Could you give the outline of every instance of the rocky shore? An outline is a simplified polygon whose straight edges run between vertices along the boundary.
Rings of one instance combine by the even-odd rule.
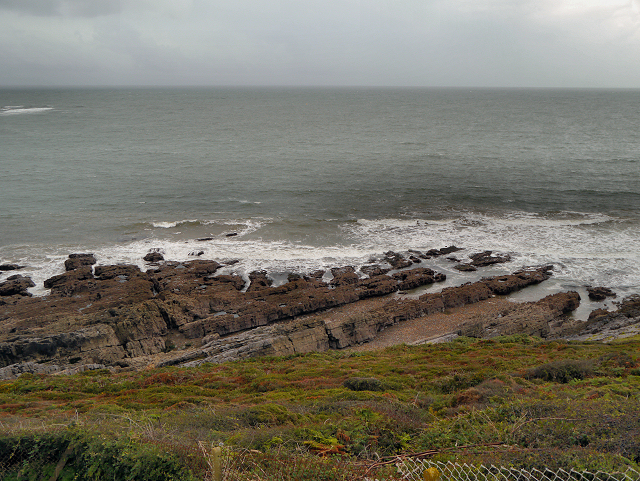
[[[519,303],[504,301],[500,297],[549,279],[552,266],[515,270],[511,275],[490,277],[434,293],[412,294],[408,291],[444,281],[446,276],[425,266],[430,258],[454,254],[460,248],[448,247],[429,251],[385,252],[383,262],[359,268],[344,266],[305,275],[290,274],[287,282],[276,286],[266,271],[253,271],[246,280],[238,274],[218,274],[225,263],[199,259],[186,262],[165,261],[160,253],[150,252],[145,257],[149,268],[144,272],[134,265],[98,265],[93,254],[71,254],[65,263],[66,272],[48,279],[43,284],[51,293],[44,297],[32,297],[28,289],[35,285],[31,279],[16,273],[0,284],[0,379],[9,379],[24,373],[70,373],[90,369],[139,369],[152,365],[195,365],[206,362],[223,362],[260,355],[284,355],[333,349],[375,347],[377,338],[393,339],[392,333],[411,325],[397,341],[413,344],[458,336],[491,337],[506,334],[530,334],[547,338],[604,339],[620,333],[634,334],[640,322],[640,297],[624,300],[616,312],[595,311],[587,322],[576,321],[568,315],[579,305],[580,297],[576,292],[557,293],[535,302]],[[464,271],[511,261],[509,256],[486,251],[469,255],[469,264],[450,257]],[[466,306],[491,306],[475,310],[472,315],[455,315]],[[593,290],[595,296],[614,294],[602,288]],[[7,270],[20,270],[23,266],[5,265]]]

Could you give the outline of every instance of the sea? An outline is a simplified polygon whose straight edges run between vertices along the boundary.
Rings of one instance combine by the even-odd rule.
[[[382,261],[384,253],[458,246],[464,249],[454,255],[464,261],[473,253],[489,250],[511,255],[511,262],[460,274],[446,258],[426,260],[421,265],[446,273],[449,279],[431,290],[533,266],[553,264],[553,279],[511,297],[515,300],[533,299],[564,290],[578,290],[584,299],[583,316],[595,305],[586,301],[586,286],[607,286],[622,298],[640,291],[640,90],[421,88],[217,88],[0,88],[0,262],[27,266],[19,271],[0,273],[0,282],[16,272],[34,278],[33,295],[47,295],[43,280],[64,271],[63,263],[69,253],[94,252],[99,264],[127,263],[149,268],[141,257],[155,249],[169,260],[209,259],[238,262],[220,270],[245,276],[254,269],[266,270],[278,285],[290,272],[303,273],[339,266],[359,266]]]

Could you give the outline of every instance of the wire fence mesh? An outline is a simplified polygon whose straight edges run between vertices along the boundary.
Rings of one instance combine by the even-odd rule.
[[[534,481],[640,481],[640,473],[632,468],[611,472],[568,469],[526,469],[502,466],[448,462],[441,462],[409,457],[398,457],[394,463],[364,463],[342,458],[324,458],[301,456],[279,456],[254,452],[225,450],[223,460],[222,480],[281,481],[298,481],[302,480],[325,481],[341,480],[348,481]],[[208,476],[207,481],[214,479]]]
[[[428,459],[412,457],[400,457],[390,462],[381,463],[361,462],[346,458],[274,454],[245,450],[222,449],[220,478],[215,475],[210,451],[214,448],[203,444],[185,446],[178,450],[176,446],[161,446],[157,447],[169,449],[184,461],[195,478],[205,481],[397,481],[640,481],[640,472],[632,468],[610,472],[567,469],[526,469],[502,466],[433,461]],[[0,481],[7,479],[45,479],[49,479],[61,453],[49,455],[40,452],[38,456],[20,446],[16,446],[10,451],[5,451],[0,460]]]
[[[404,481],[423,481],[427,479],[431,481],[478,481],[640,481],[640,473],[632,468],[628,468],[624,471],[615,472],[589,471],[578,471],[573,469],[543,470],[533,469],[529,470],[502,466],[493,466],[461,464],[450,462],[437,462],[428,460],[404,458],[398,461],[396,466]],[[431,468],[435,468],[438,474],[436,478],[425,472]]]

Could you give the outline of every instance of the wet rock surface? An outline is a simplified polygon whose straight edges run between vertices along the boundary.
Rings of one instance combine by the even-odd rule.
[[[504,254],[494,255],[492,251],[485,251],[480,253],[472,254],[468,257],[471,259],[471,265],[477,267],[483,267],[500,263],[510,262],[511,258],[508,254]]]
[[[44,372],[52,366],[52,372],[95,366],[114,368],[141,368],[151,364],[177,364],[224,361],[262,355],[276,355],[344,348],[372,340],[384,329],[397,323],[509,293],[543,281],[551,277],[551,266],[520,271],[421,295],[404,296],[397,293],[444,281],[445,275],[417,265],[402,255],[388,252],[383,256],[407,266],[390,274],[386,267],[374,264],[358,271],[350,265],[303,275],[291,274],[283,285],[276,285],[266,271],[253,271],[247,277],[218,271],[234,263],[196,259],[184,262],[161,261],[144,272],[134,265],[93,265],[90,254],[69,258],[78,260],[73,269],[45,280],[45,286],[51,290],[48,296],[35,298],[24,294],[33,284],[29,278],[17,276],[0,284],[3,294],[0,300],[0,368],[6,368],[7,377],[24,372]],[[563,298],[547,299],[540,318],[550,322],[576,304],[576,299],[568,294]],[[510,330],[546,332],[533,321],[526,325],[514,318],[510,320]],[[358,306],[377,298],[367,309],[354,308],[345,316],[332,316],[332,309],[351,304]],[[427,252],[411,252],[415,258],[446,255],[459,249],[451,247]],[[486,325],[483,332],[493,335],[496,326]],[[534,308],[542,312],[542,304]]]
[[[563,326],[562,335],[564,338],[572,340],[583,340],[606,341],[640,335],[640,295],[632,295],[622,300],[612,312],[605,309],[597,309],[592,312],[586,322],[568,322]]]
[[[453,267],[455,269],[462,272],[472,272],[477,271],[478,268],[490,266],[495,264],[504,263],[511,261],[510,255],[506,254],[493,254],[493,251],[486,251],[469,255],[470,263],[463,263],[455,257],[448,257],[446,259],[459,263]]]
[[[8,277],[6,281],[0,283],[0,297],[19,296],[32,296],[28,291],[28,288],[35,287],[35,283],[28,277],[20,275],[13,275]]]
[[[164,260],[164,258],[163,254],[157,251],[151,251],[144,256],[143,259],[145,262],[154,263],[159,262]]]
[[[18,270],[25,268],[26,267],[21,265],[15,264],[0,264],[0,272],[5,272],[9,271]]]
[[[413,263],[412,261],[407,259],[401,254],[391,251],[389,251],[384,254],[385,256],[385,260],[390,264],[393,269],[400,269],[411,266]]]
[[[605,287],[587,287],[588,297],[592,300],[599,301],[604,300],[608,297],[614,298],[618,295],[610,289]]]
[[[94,255],[89,253],[75,253],[69,255],[69,258],[65,262],[65,271],[71,271],[77,269],[81,267],[94,265],[97,261]]]

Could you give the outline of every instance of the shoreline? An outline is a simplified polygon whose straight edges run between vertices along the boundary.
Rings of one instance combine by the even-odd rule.
[[[111,236],[97,238],[100,228],[90,236],[79,234],[76,239],[69,229],[63,229],[66,241],[51,239],[51,244],[38,244],[35,238],[24,237],[27,244],[14,242],[0,247],[0,264],[19,264],[27,266],[23,274],[31,277],[37,285],[29,291],[36,295],[48,295],[48,291],[42,287],[44,280],[64,272],[62,265],[70,252],[93,252],[99,265],[132,264],[144,271],[148,266],[141,258],[150,251],[160,251],[166,258],[179,262],[202,259],[219,261],[238,260],[238,264],[224,274],[238,273],[246,277],[254,270],[267,270],[277,283],[286,281],[287,274],[293,272],[304,276],[315,270],[351,265],[357,268],[368,263],[372,257],[380,261],[385,250],[392,250],[406,254],[410,248],[425,250],[431,247],[454,244],[466,248],[460,255],[462,261],[469,262],[468,255],[487,248],[511,255],[515,267],[554,264],[554,280],[544,285],[554,292],[588,286],[608,286],[622,297],[640,291],[640,254],[635,243],[640,226],[636,220],[604,213],[529,213],[517,211],[486,212],[481,209],[453,211],[445,211],[432,214],[396,215],[389,218],[313,219],[308,222],[286,217],[265,218],[256,213],[236,219],[219,218],[209,221],[207,215],[185,217],[186,221],[125,224],[115,229]],[[478,280],[471,273],[455,271],[453,262],[441,257],[421,265],[448,274],[447,285]],[[482,270],[484,275],[505,274],[511,272],[499,264]],[[6,280],[8,273],[0,272],[0,282]]]
[[[511,257],[487,251],[468,255],[472,263],[465,264],[451,255],[462,249],[452,246],[428,251],[387,252],[381,255],[383,262],[357,268],[346,266],[312,272],[307,275],[289,274],[284,283],[278,283],[265,271],[253,271],[246,277],[231,273],[235,263],[196,259],[185,262],[166,261],[160,252],[152,251],[145,256],[146,272],[134,265],[99,265],[92,254],[71,254],[65,262],[66,272],[48,279],[43,283],[52,293],[43,297],[31,297],[28,290],[34,282],[16,273],[0,285],[0,377],[15,376],[23,372],[74,372],[85,369],[141,369],[151,365],[175,365],[192,366],[207,362],[224,362],[256,356],[278,356],[333,349],[372,350],[403,343],[418,344],[458,335],[485,337],[517,333],[559,338],[586,323],[570,316],[581,305],[578,292],[556,292],[534,301],[514,302],[506,296],[541,285],[552,277],[552,265],[486,277],[497,264],[503,272]],[[454,264],[473,268],[477,281],[450,286],[446,275],[424,266],[426,262],[446,258]],[[614,315],[603,311],[600,316]]]

